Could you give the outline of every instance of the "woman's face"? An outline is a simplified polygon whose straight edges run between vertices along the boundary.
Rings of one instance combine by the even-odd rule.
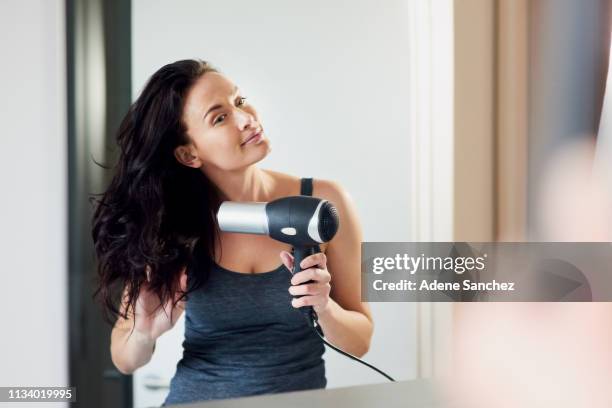
[[[178,147],[175,151],[175,155],[180,162],[191,167],[214,170],[237,170],[248,166],[263,159],[270,152],[270,144],[264,133],[258,116],[254,108],[248,104],[238,89],[231,81],[221,74],[214,72],[207,72],[198,79],[187,94],[183,112],[183,120],[187,127],[187,133],[191,141],[190,145]]]

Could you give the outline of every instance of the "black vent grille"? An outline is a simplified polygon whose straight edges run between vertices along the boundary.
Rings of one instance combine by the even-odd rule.
[[[329,202],[325,202],[320,209],[320,213],[319,234],[323,241],[326,242],[330,241],[336,233],[339,227],[339,218],[337,209]]]

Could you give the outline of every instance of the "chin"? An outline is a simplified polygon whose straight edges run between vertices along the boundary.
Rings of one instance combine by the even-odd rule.
[[[271,145],[267,139],[263,141],[257,146],[259,151],[257,152],[258,154],[259,159],[257,161],[263,160],[263,159],[269,155],[272,150]]]
[[[263,160],[269,155],[271,151],[271,147],[266,142],[266,146],[260,146],[264,144],[265,143],[261,143],[256,152],[254,151],[247,155],[248,159],[247,158],[248,162],[247,165],[250,165],[255,164]]]

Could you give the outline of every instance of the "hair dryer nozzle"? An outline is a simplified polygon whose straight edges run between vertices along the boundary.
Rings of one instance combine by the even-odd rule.
[[[227,232],[247,233],[254,234],[268,235],[268,218],[266,212],[266,203],[252,202],[238,202],[225,201],[221,205],[218,211],[217,216],[219,227],[222,231]]]

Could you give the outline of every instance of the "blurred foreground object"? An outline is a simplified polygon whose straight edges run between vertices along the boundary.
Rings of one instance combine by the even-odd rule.
[[[609,385],[612,381],[612,303],[483,303],[457,305],[455,312],[456,322],[456,337],[453,347],[453,366],[451,379],[446,382],[449,398],[459,407],[588,407],[612,407],[612,395],[609,391]],[[590,139],[572,142],[561,147],[545,167],[542,188],[537,194],[536,216],[537,236],[546,241],[610,241],[611,202],[603,171],[594,171],[595,147]]]

